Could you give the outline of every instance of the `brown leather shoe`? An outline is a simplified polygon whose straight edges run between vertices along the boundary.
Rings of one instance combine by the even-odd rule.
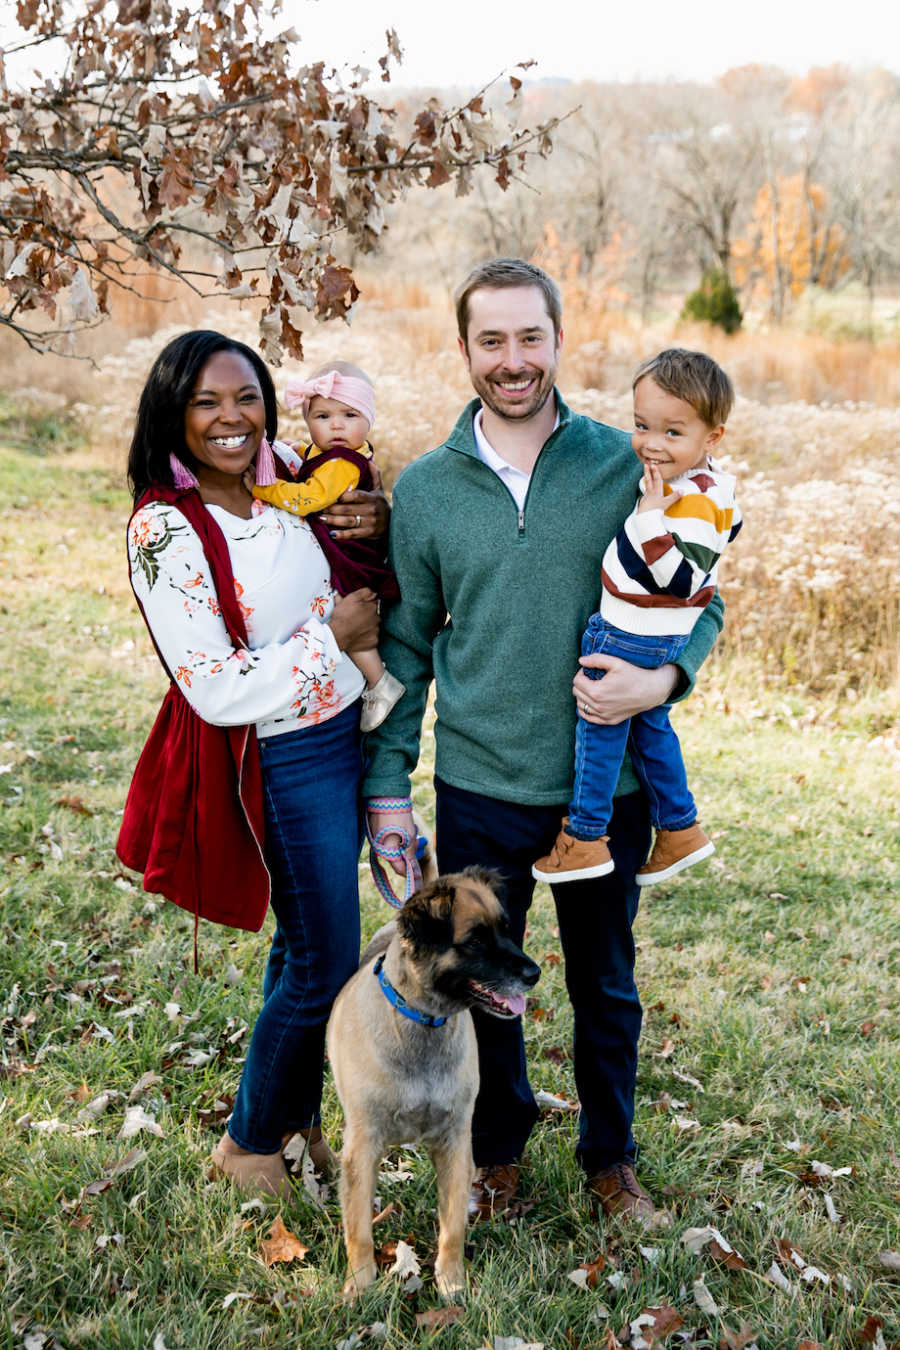
[[[516,1196],[519,1182],[519,1167],[515,1164],[496,1164],[476,1169],[469,1198],[468,1215],[470,1222],[499,1218],[507,1212]]]
[[[582,880],[605,875],[614,870],[614,863],[607,846],[608,835],[594,840],[578,840],[562,827],[549,854],[537,860],[532,869],[532,874],[535,879],[553,884]]]
[[[637,1180],[632,1165],[624,1160],[594,1175],[589,1181],[589,1188],[598,1198],[605,1215],[630,1217],[649,1228],[669,1225],[671,1219],[665,1210],[657,1210],[648,1194]]]
[[[709,856],[715,852],[715,846],[697,822],[683,829],[674,831],[658,830],[650,856],[644,866],[637,871],[636,882],[640,886],[664,881]]]

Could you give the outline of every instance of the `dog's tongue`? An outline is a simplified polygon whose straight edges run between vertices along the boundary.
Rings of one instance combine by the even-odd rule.
[[[501,1000],[508,1008],[514,1016],[521,1015],[525,1010],[525,997],[520,994],[512,996],[502,996]]]

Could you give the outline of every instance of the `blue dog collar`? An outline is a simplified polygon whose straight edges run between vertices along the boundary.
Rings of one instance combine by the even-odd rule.
[[[448,1018],[428,1015],[408,1006],[402,995],[392,986],[383,972],[384,954],[381,954],[373,967],[373,971],[388,1002],[402,1015],[410,1020],[425,1026],[436,1028],[445,1024]]]

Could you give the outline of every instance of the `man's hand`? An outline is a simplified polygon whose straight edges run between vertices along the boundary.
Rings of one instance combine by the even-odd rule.
[[[637,508],[638,513],[645,512],[655,509],[665,510],[680,499],[684,494],[682,489],[670,489],[669,493],[665,495],[664,482],[660,469],[654,465],[644,464],[645,491]]]
[[[339,648],[349,654],[355,651],[368,651],[377,647],[379,632],[379,620],[376,594],[368,588],[361,588],[343,596],[337,597],[328,623]]]
[[[601,679],[592,679],[581,670],[573,679],[573,692],[579,712],[585,720],[593,723],[613,725],[644,711],[668,701],[674,691],[678,677],[678,667],[668,663],[656,669],[643,669],[617,657],[600,653],[579,658],[582,667],[603,670],[607,672]]]
[[[405,831],[410,841],[404,852],[411,860],[415,858],[417,843],[417,831],[411,807],[407,809],[389,810],[368,810],[367,814],[369,833],[373,839],[377,837],[380,831],[394,827]],[[387,862],[395,872],[403,878],[406,874],[406,866],[401,858],[382,859],[382,865]],[[401,836],[388,833],[381,842],[389,847],[399,847]]]
[[[336,539],[360,539],[381,537],[387,530],[390,518],[390,509],[381,486],[381,476],[373,463],[374,490],[370,492],[354,489],[346,490],[338,500],[320,514],[320,519],[325,522]]]

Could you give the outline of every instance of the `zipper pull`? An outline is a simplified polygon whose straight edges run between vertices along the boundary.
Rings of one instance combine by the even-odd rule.
[[[524,532],[524,507],[518,510],[518,529],[520,533]]]

